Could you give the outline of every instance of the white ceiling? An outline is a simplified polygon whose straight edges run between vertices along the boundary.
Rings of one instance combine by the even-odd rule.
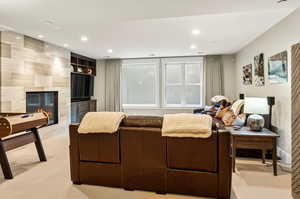
[[[194,55],[200,52],[207,54],[228,54],[236,52],[270,28],[300,6],[300,0],[292,0],[279,4],[274,0],[21,0],[0,0],[0,27],[28,35],[36,38],[40,34],[45,36],[43,40],[62,46],[67,43],[70,50],[95,58],[114,57],[128,58],[137,57],[147,57],[151,54],[158,56],[175,56]],[[82,35],[86,35],[90,40],[84,43],[79,40]],[[196,36],[191,33],[194,28],[201,30],[201,34]],[[191,43],[197,45],[197,49],[190,50]],[[107,49],[112,49],[114,53],[108,54]],[[52,23],[44,23],[48,20]]]

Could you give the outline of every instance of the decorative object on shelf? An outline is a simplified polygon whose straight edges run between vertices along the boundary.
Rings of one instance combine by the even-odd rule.
[[[246,85],[252,85],[252,64],[248,64],[250,65],[243,66],[243,84]]]
[[[269,58],[268,63],[268,78],[271,84],[272,83],[287,83],[288,81],[288,64],[287,55],[287,51],[286,51],[279,53]]]
[[[70,72],[75,72],[74,68],[71,63],[70,67],[71,65],[70,70]]]
[[[73,71],[71,72],[87,74],[91,75],[96,76],[96,60],[91,58],[80,55],[79,54],[71,53],[71,64],[73,68]]]
[[[77,72],[81,72],[82,74],[83,70],[81,67],[80,67],[78,67]]]
[[[246,97],[245,100],[245,105],[244,112],[251,115],[248,116],[247,122],[247,126],[249,126],[251,131],[260,131],[263,129],[265,122],[265,121],[262,115],[264,115],[269,114],[269,110],[267,98],[262,98]]]
[[[254,83],[256,87],[260,87],[265,85],[264,68],[264,54],[262,53],[254,57]]]
[[[92,72],[92,69],[88,68],[90,69],[87,69],[87,73],[90,74],[92,74],[93,70]]]

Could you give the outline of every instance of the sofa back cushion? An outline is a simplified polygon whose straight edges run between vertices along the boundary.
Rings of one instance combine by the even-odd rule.
[[[139,115],[141,116],[135,115],[137,116],[128,116],[125,118],[124,118],[122,123],[121,126],[130,127],[149,127],[158,128],[162,128],[163,118],[164,117],[156,116],[145,116]]]

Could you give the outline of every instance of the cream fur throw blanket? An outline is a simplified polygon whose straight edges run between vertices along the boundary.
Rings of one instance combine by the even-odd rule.
[[[122,120],[125,116],[125,113],[119,112],[88,112],[84,117],[81,122],[79,127],[78,130],[79,133],[116,133]]]
[[[207,138],[211,136],[212,132],[212,117],[208,115],[190,114],[167,114],[165,115],[164,115],[162,131],[162,136],[175,137],[186,137],[203,138]]]

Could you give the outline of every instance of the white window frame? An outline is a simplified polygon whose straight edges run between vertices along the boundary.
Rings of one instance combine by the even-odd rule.
[[[201,57],[191,57],[189,58],[172,58],[162,59],[162,65],[161,63],[162,69],[162,107],[165,108],[197,108],[202,106],[203,104],[203,97],[204,91],[203,82],[204,80],[203,75],[204,71],[203,58]],[[169,64],[177,64],[181,65],[181,72],[182,70],[181,81],[182,81],[180,85],[181,86],[181,92],[183,93],[181,101],[181,104],[167,104],[166,99],[166,90],[167,86],[166,77],[166,65]],[[185,90],[187,85],[192,85],[190,86],[194,85],[199,86],[200,90],[200,104],[186,104]],[[199,64],[200,68],[200,79],[200,83],[189,83],[187,84],[186,77],[186,69],[185,65],[187,65],[188,64]],[[174,85],[178,85],[180,84],[169,84],[170,86]]]
[[[140,65],[144,65],[142,66],[149,65],[155,65],[155,80],[154,78],[155,86],[155,104],[123,104],[122,102],[122,106],[124,109],[147,108],[159,108],[160,106],[160,95],[159,93],[160,89],[159,74],[160,60],[158,59],[131,59],[129,60],[124,60],[122,61],[121,72],[121,94],[122,92],[123,94],[122,86],[123,78],[124,72],[123,74],[124,67],[129,66],[134,66],[138,67]],[[122,94],[121,95],[121,103],[122,101]]]

